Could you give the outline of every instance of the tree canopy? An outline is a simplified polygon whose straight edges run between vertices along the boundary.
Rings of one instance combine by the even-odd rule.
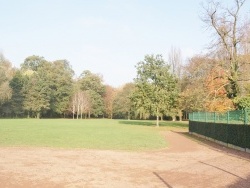
[[[212,0],[203,4],[203,10],[202,20],[212,33],[211,42],[203,53],[196,54],[183,61],[180,48],[171,47],[167,61],[165,61],[162,55],[146,55],[143,60],[137,63],[136,67],[137,75],[133,83],[126,83],[122,86],[117,88],[104,83],[102,75],[88,70],[83,70],[80,76],[75,75],[69,61],[64,59],[58,59],[54,61],[48,61],[44,57],[36,55],[29,56],[20,64],[20,68],[14,68],[11,63],[0,53],[0,117],[22,117],[53,118],[57,117],[84,118],[99,118],[156,119],[159,126],[159,118],[177,119],[182,120],[182,115],[195,111],[223,112],[229,110],[250,108],[250,47],[249,43],[250,35],[249,17],[242,15],[242,9],[245,4],[246,0],[233,0],[233,6],[225,5],[222,1]]]
[[[135,80],[135,86],[136,88],[134,92],[133,99],[135,105],[138,110],[138,113],[142,116],[146,117],[149,115],[155,115],[157,119],[157,126],[159,126],[159,116],[167,114],[170,110],[174,107],[177,94],[176,81],[174,75],[170,73],[170,68],[168,64],[164,61],[161,55],[146,55],[144,61],[139,62],[137,65],[137,76]]]

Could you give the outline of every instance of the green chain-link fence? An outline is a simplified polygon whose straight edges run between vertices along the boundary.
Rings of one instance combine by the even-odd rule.
[[[189,120],[193,121],[206,122],[218,123],[237,124],[243,124],[248,125],[250,124],[249,119],[250,121],[250,109],[244,109],[246,110],[241,110],[229,111],[224,113],[212,112],[195,112],[189,113]]]

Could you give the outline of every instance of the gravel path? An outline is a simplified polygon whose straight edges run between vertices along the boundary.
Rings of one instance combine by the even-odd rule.
[[[39,148],[0,148],[0,187],[93,187],[117,187],[121,188],[138,187],[160,187],[175,188],[188,187],[192,188],[199,187],[227,187],[231,188],[235,187],[250,187],[250,155],[245,153],[225,148],[209,142],[199,142],[186,135],[187,133],[167,131],[163,133],[166,138],[170,143],[170,148],[157,151],[145,152],[131,152],[117,151],[95,150],[74,150]]]

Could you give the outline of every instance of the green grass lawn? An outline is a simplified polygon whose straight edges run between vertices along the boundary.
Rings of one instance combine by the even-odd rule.
[[[62,148],[77,148],[100,149],[125,150],[145,150],[158,149],[167,147],[167,143],[161,134],[161,131],[168,127],[187,127],[188,124],[168,122],[161,122],[161,128],[154,127],[156,121],[137,121],[115,120],[102,119],[84,120],[58,119],[0,119],[0,147],[39,147]]]

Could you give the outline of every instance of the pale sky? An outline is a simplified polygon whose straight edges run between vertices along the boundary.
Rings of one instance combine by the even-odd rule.
[[[0,0],[0,51],[17,69],[26,57],[33,55],[43,56],[46,60],[51,61],[62,59],[67,59],[70,63],[77,76],[80,75],[83,70],[89,70],[94,73],[99,73],[103,75],[104,83],[117,87],[122,85],[128,82],[132,82],[136,75],[135,65],[144,58],[145,54],[162,54],[165,60],[167,60],[171,46],[181,49],[184,59],[192,55],[202,52],[210,40],[210,35],[199,17],[202,11],[201,2],[205,2],[205,0]],[[245,5],[247,12],[250,13],[250,3],[248,0]]]

